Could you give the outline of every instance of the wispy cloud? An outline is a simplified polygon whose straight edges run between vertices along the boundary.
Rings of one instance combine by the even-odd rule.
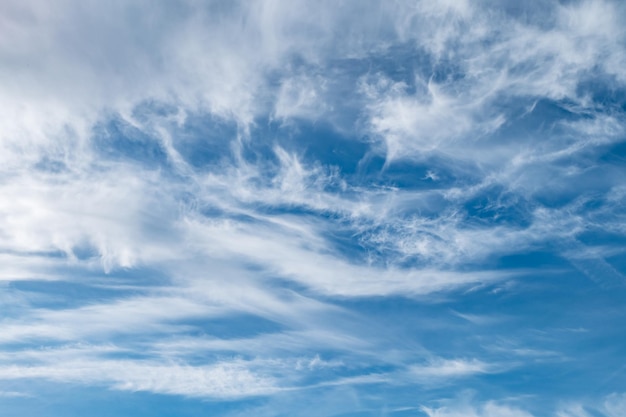
[[[270,394],[278,390],[270,377],[263,377],[250,372],[248,368],[237,362],[195,367],[174,364],[150,363],[141,363],[137,361],[112,361],[102,360],[86,362],[67,360],[63,367],[47,366],[31,366],[25,367],[15,366],[0,368],[0,378],[5,380],[29,378],[44,379],[58,382],[107,385],[115,389],[134,391],[148,391],[163,394],[172,394],[196,397],[225,399]]]
[[[475,359],[471,360],[455,359],[446,360],[441,359],[422,365],[413,365],[410,370],[417,378],[425,380],[442,378],[459,377],[468,376],[474,374],[488,373],[494,370],[494,367]]]
[[[625,6],[615,1],[592,0],[538,4],[449,1],[342,2],[266,1],[80,2],[65,0],[53,4],[29,0],[0,4],[0,154],[0,380],[63,382],[79,388],[92,386],[214,400],[259,398],[258,415],[294,415],[295,402],[314,403],[313,395],[323,395],[333,406],[311,410],[308,415],[333,415],[353,409],[374,415],[420,410],[428,416],[531,416],[543,409],[560,416],[619,415],[625,401],[617,388],[625,375],[602,379],[601,373],[622,363],[625,216],[624,157],[626,66]],[[578,401],[582,389],[566,382],[575,378],[601,387],[587,403]],[[470,380],[484,400],[449,400],[465,389]],[[22,389],[0,386],[0,401],[20,401]],[[517,396],[528,398],[528,406],[505,399]]]

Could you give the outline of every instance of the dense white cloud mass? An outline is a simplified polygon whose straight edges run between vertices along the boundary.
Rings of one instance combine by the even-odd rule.
[[[128,404],[143,404],[141,393],[165,394],[168,400],[215,405],[214,415],[422,415],[432,417],[624,416],[624,358],[626,203],[626,6],[617,0],[546,1],[529,4],[507,1],[142,1],[0,1],[0,407],[9,415],[62,415],[52,406],[35,411],[62,386],[72,410],[81,415],[81,392],[94,392],[106,405],[100,415],[125,415],[114,395],[128,395]]]

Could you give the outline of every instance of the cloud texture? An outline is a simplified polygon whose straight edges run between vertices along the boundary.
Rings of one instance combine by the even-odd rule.
[[[209,403],[217,415],[422,415],[432,417],[473,416],[621,416],[624,402],[625,309],[626,175],[626,9],[619,1],[540,2],[530,5],[507,1],[167,1],[25,1],[0,3],[0,346],[0,405],[12,416],[32,412],[60,389],[59,410],[49,406],[42,415],[58,415],[69,403],[78,414],[86,405],[76,393],[93,393],[104,405],[100,415],[125,415],[121,404],[147,404],[144,394],[189,406],[179,415],[194,415]]]

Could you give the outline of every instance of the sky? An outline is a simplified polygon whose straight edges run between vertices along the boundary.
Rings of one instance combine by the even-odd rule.
[[[251,416],[544,417],[626,417],[626,3],[620,1],[318,0],[132,0],[3,0],[0,4],[0,409],[1,417]]]

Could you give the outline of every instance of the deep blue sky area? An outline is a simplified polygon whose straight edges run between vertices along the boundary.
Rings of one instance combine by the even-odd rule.
[[[626,2],[604,0],[518,2],[508,1],[271,1],[7,1],[0,2],[0,399],[0,417],[358,416],[477,417],[626,417]]]

